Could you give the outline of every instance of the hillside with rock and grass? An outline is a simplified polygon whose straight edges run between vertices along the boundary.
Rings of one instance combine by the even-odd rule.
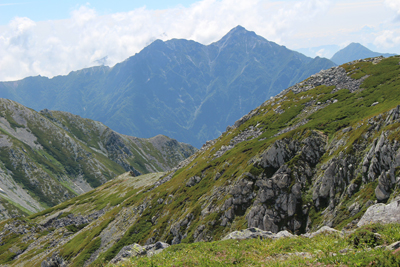
[[[313,233],[302,235],[293,235],[285,230],[275,234],[269,231],[265,231],[255,228],[251,228],[231,233],[221,240],[213,242],[201,242],[186,244],[181,244],[170,246],[159,241],[154,245],[141,246],[137,244],[125,247],[120,252],[107,267],[158,266],[291,266],[400,266],[400,224],[377,224],[367,225],[351,231],[339,231],[325,226]]]
[[[57,76],[50,79],[42,76],[28,77],[22,80],[9,82],[0,82],[0,97],[9,98],[36,110],[47,109],[66,111],[101,122],[119,133],[142,137],[149,137],[162,134],[200,148],[205,141],[216,138],[223,132],[227,125],[231,124],[257,106],[288,87],[322,70],[336,65],[328,59],[318,58],[312,59],[268,40],[238,25],[218,41],[208,45],[204,45],[191,40],[175,39],[166,41],[156,40],[136,54],[111,68],[105,66],[101,66],[75,71],[65,76]]]
[[[144,139],[118,134],[101,123],[64,112],[44,110],[37,112],[27,108],[13,101],[5,99],[0,99],[0,219],[5,219],[21,215],[32,214],[86,192],[125,172],[130,171],[135,175],[168,170],[198,150],[193,147],[161,135],[148,139]]]
[[[12,266],[23,266],[29,263],[32,267],[57,262],[66,266],[100,266],[115,259],[122,249],[129,251],[128,247],[136,243],[150,251],[156,250],[165,244],[172,245],[168,251],[173,252],[183,248],[193,249],[201,245],[184,245],[202,241],[218,241],[234,231],[250,228],[277,233],[284,231],[297,235],[314,232],[323,225],[346,231],[373,219],[362,219],[368,208],[390,203],[399,195],[400,139],[400,57],[385,58],[380,57],[356,61],[323,71],[285,90],[240,119],[217,139],[208,142],[196,153],[168,172],[135,177],[124,174],[91,191],[49,209],[25,218],[12,219],[0,222],[0,264]],[[292,253],[282,245],[280,254]],[[207,251],[215,245],[206,243]],[[310,252],[302,248],[293,252]],[[342,250],[343,245],[333,246]],[[325,256],[331,256],[329,249]]]

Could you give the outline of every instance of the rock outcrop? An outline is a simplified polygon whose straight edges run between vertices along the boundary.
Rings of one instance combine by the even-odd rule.
[[[57,254],[54,254],[50,257],[49,257],[41,263],[41,267],[66,267],[68,266],[66,262]]]
[[[153,244],[142,246],[138,244],[133,244],[128,246],[122,247],[121,251],[109,262],[115,264],[125,259],[134,257],[139,256],[146,256],[150,257],[161,252],[165,249],[170,246],[169,244],[162,242],[155,242],[157,243]]]

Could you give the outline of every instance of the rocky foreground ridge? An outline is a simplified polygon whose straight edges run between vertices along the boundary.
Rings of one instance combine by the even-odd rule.
[[[23,214],[31,214],[55,205],[88,191],[125,172],[130,171],[137,175],[144,173],[168,170],[198,150],[193,147],[161,135],[148,139],[144,139],[118,134],[101,123],[64,112],[44,110],[36,112],[13,101],[5,99],[0,100],[0,220]]]
[[[0,223],[1,239],[0,264],[22,266],[28,262],[34,266],[39,266],[44,260],[56,254],[69,266],[88,266],[109,262],[125,247],[136,243],[144,246],[163,242],[170,245],[203,241],[220,240],[229,233],[248,228],[256,228],[273,233],[285,231],[298,235],[313,232],[323,226],[346,230],[356,227],[368,207],[392,202],[399,194],[400,144],[400,71],[399,56],[386,59],[377,58],[352,62],[314,75],[266,102],[239,120],[217,139],[208,142],[197,152],[169,172],[136,177],[125,175],[108,182],[92,191],[47,210],[23,219],[4,221]],[[51,220],[61,222],[46,230],[39,229]],[[11,224],[26,230],[15,233],[6,228]],[[89,218],[92,214],[99,215],[95,220],[82,221],[77,218]],[[74,218],[78,220],[76,224],[64,225]]]

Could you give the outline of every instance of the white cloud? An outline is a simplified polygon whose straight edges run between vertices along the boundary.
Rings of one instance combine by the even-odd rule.
[[[379,49],[384,49],[390,52],[400,53],[400,37],[400,31],[398,22],[400,22],[400,0],[384,0],[384,4],[393,12],[392,14],[388,13],[387,20],[383,22],[379,27],[379,31],[377,31],[374,37],[373,44]]]
[[[321,49],[317,51],[316,54],[317,56],[322,57],[327,57],[325,56],[326,52],[325,49]]]
[[[400,19],[400,1],[398,0],[385,0],[384,3],[390,8],[394,11],[395,11],[397,15],[396,19]]]
[[[0,27],[0,80],[15,80],[31,75],[42,75],[50,77],[97,64],[99,60],[106,58],[108,65],[113,65],[135,54],[156,39],[168,40],[174,38],[182,38],[194,40],[204,44],[208,44],[218,40],[231,29],[237,25],[241,25],[272,41],[288,46],[306,47],[295,42],[310,43],[309,47],[319,45],[306,33],[310,32],[322,38],[340,36],[344,30],[335,30],[333,34],[322,26],[325,16],[335,2],[330,0],[275,1],[271,0],[202,0],[186,8],[182,6],[164,10],[149,10],[145,8],[140,8],[127,12],[101,16],[89,5],[81,6],[72,12],[70,19],[57,21],[34,22],[27,18],[16,18],[6,27]],[[386,0],[389,4],[396,1]],[[322,30],[316,27],[320,25]],[[336,15],[335,19],[340,20]]]
[[[72,21],[78,26],[84,26],[92,20],[94,20],[97,16],[97,14],[95,10],[94,9],[90,9],[88,5],[84,6],[81,6],[79,9],[72,11]]]
[[[378,35],[374,41],[374,45],[375,45],[378,47],[391,48],[400,45],[400,30],[394,31],[396,30],[385,30],[379,36]]]

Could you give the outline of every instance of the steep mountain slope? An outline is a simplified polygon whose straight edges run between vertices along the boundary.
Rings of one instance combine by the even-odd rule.
[[[256,227],[275,232],[285,229],[295,233],[304,233],[323,225],[340,228],[353,226],[369,206],[376,202],[386,202],[399,194],[400,138],[400,56],[357,61],[323,71],[288,89],[264,103],[239,120],[217,139],[206,143],[202,149],[168,173],[150,174],[133,178],[125,174],[87,193],[42,212],[23,219],[6,220],[0,223],[0,264],[39,266],[44,259],[52,257],[76,266],[101,264],[111,260],[123,247],[134,243],[147,244],[163,241],[172,244],[218,240],[231,231],[251,227]]]
[[[137,175],[144,173],[169,170],[182,160],[194,153],[196,149],[189,145],[183,144],[164,136],[158,136],[148,139],[141,139],[116,133],[101,123],[64,112],[43,110],[39,113],[25,107],[13,101],[0,98],[0,218],[3,219],[23,213],[34,213],[67,200],[72,197],[90,190],[126,171],[131,171]]]
[[[365,47],[358,43],[352,43],[335,53],[332,57],[331,60],[332,61],[338,65],[339,65],[355,60],[369,58],[381,56],[388,57],[396,55],[394,54],[384,53],[374,52]]]
[[[232,30],[219,41],[206,46],[193,41],[173,39],[165,42],[157,40],[137,54],[112,68],[104,67],[96,67],[73,72],[66,76],[60,76],[49,79],[45,77],[30,77],[20,81],[0,83],[1,97],[12,99],[36,110],[45,109],[61,110],[103,122],[116,132],[142,137],[148,137],[163,134],[193,145],[199,147],[206,141],[218,137],[226,127],[273,95],[319,71],[335,65],[327,59],[312,59],[267,40],[239,26]]]

